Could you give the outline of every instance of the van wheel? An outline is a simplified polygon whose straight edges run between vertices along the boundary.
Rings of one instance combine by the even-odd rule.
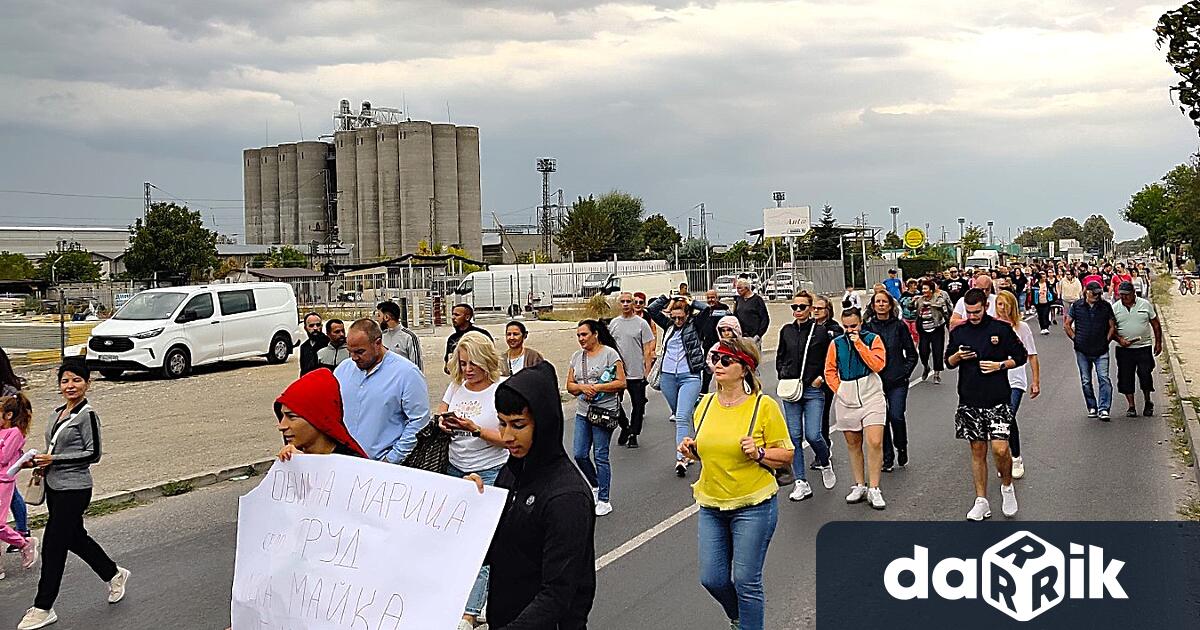
[[[180,347],[174,347],[166,354],[161,371],[164,377],[170,379],[175,379],[187,375],[190,370],[190,357],[187,351]]]
[[[113,368],[103,369],[99,370],[102,376],[109,380],[115,380],[119,378],[123,373],[125,369]]]
[[[291,341],[285,335],[276,335],[272,340],[267,357],[269,364],[280,364],[286,362],[292,351]]]

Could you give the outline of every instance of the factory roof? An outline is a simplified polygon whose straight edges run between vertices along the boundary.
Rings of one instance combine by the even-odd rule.
[[[245,270],[250,274],[257,277],[275,281],[282,281],[325,277],[322,272],[304,268],[254,268]]]

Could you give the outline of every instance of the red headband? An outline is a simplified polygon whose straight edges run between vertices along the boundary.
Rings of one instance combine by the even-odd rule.
[[[723,343],[718,345],[715,351],[717,353],[733,357],[746,365],[752,370],[757,369],[757,363],[754,358],[738,349],[731,348]]]

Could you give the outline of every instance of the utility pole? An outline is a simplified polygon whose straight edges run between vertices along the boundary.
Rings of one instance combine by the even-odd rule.
[[[144,182],[144,218],[148,217],[148,213],[151,208],[152,201],[151,200],[151,182]]]
[[[892,216],[893,227],[892,234],[898,234],[897,221],[898,215],[901,209],[897,206],[891,206],[889,209]]]
[[[693,221],[694,221],[692,217],[688,217],[688,221],[687,236],[688,240],[691,240],[693,237]]]
[[[539,215],[539,222],[542,239],[542,248],[547,260],[551,259],[554,229],[550,199],[550,179],[551,173],[556,172],[556,159],[548,157],[536,159],[536,169],[542,176],[542,202]]]
[[[699,224],[700,228],[700,235],[701,239],[707,242],[707,227],[705,205],[703,202],[699,204],[700,216],[700,220]]]
[[[993,233],[994,220],[987,220],[988,234],[988,245],[991,246],[994,244]]]

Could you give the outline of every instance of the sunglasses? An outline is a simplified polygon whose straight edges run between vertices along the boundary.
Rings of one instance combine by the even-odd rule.
[[[712,352],[710,355],[710,362],[714,364],[719,364],[723,367],[729,367],[735,363],[742,364],[742,362],[737,358],[727,354],[716,352]]]
[[[811,306],[808,304],[795,304],[791,305],[792,312],[797,312],[806,310]]]
[[[635,303],[633,304],[638,305],[640,306],[645,304],[645,302],[640,300],[637,300],[633,302]]]

